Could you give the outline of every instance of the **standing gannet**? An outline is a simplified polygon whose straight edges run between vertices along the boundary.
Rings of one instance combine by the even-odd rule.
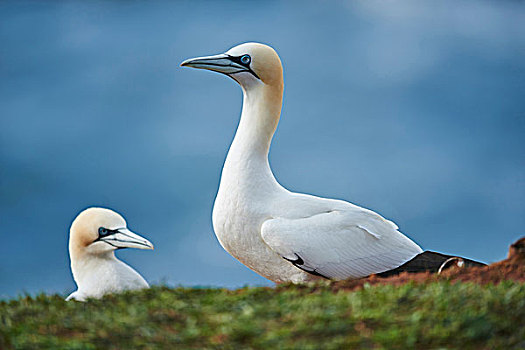
[[[223,54],[186,60],[180,65],[214,71],[228,75],[241,85],[244,97],[241,118],[223,168],[218,192],[213,209],[213,225],[216,236],[225,250],[254,271],[275,282],[303,282],[323,277],[333,279],[358,278],[395,269],[422,253],[422,249],[399,231],[395,224],[372,211],[343,201],[290,192],[277,182],[271,170],[268,159],[269,148],[280,117],[283,93],[283,72],[280,59],[272,47],[257,43],[246,43],[235,47]]]
[[[153,245],[149,241],[127,229],[125,219],[117,213],[111,210],[103,208],[88,208],[79,214],[72,223],[70,231],[69,249],[72,273],[78,289],[67,297],[66,300],[74,299],[82,302],[88,298],[99,298],[108,293],[114,293],[126,290],[149,288],[148,284],[142,276],[129,266],[116,258],[114,253],[116,249],[127,248],[153,249]]]

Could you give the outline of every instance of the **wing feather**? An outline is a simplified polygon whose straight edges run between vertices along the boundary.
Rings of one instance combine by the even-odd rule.
[[[307,271],[314,271],[331,279],[343,279],[364,277],[374,273],[380,273],[398,267],[418,254],[422,251],[420,247],[397,230],[397,226],[390,221],[386,220],[374,212],[360,208],[362,210],[336,210],[322,213],[308,217],[295,219],[283,218],[273,218],[264,222],[261,229],[261,235],[266,244],[283,257],[291,261],[300,258],[303,264],[299,267]]]

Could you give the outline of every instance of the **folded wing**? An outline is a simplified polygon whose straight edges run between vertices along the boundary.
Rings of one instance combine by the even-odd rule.
[[[270,247],[284,258],[299,268],[310,273],[332,279],[345,279],[362,277],[396,268],[411,259],[422,251],[420,247],[397,230],[397,226],[374,212],[359,207],[359,210],[334,210],[303,218],[292,219],[286,218],[272,218],[263,223],[261,231],[262,238]]]

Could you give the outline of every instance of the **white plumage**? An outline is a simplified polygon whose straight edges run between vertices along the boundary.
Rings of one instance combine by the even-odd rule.
[[[323,277],[334,279],[358,278],[396,268],[422,252],[420,247],[398,231],[397,226],[376,213],[344,201],[323,198],[290,192],[281,186],[274,177],[268,161],[269,147],[280,117],[283,89],[282,66],[278,56],[270,46],[254,43],[248,43],[234,47],[224,54],[187,60],[181,65],[221,72],[230,76],[242,86],[244,99],[240,123],[224,164],[219,189],[213,209],[213,226],[221,245],[231,254],[254,271],[275,282],[301,282]]]
[[[79,289],[68,296],[66,300],[74,299],[80,301],[84,301],[88,298],[99,298],[106,294],[130,290],[148,288],[148,284],[142,276],[129,266],[115,257],[114,250],[124,248],[153,249],[153,245],[146,239],[128,230],[124,218],[112,210],[101,208],[89,208],[80,213],[74,221],[71,227],[70,234],[69,248],[73,277]]]

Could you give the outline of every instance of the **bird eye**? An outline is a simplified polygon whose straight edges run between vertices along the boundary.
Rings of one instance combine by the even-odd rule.
[[[108,232],[108,230],[106,228],[102,227],[101,226],[98,230],[99,235],[102,236],[106,235]]]
[[[246,54],[247,55],[243,55],[240,59],[241,63],[245,64],[249,64],[251,60],[251,57],[250,56]]]

